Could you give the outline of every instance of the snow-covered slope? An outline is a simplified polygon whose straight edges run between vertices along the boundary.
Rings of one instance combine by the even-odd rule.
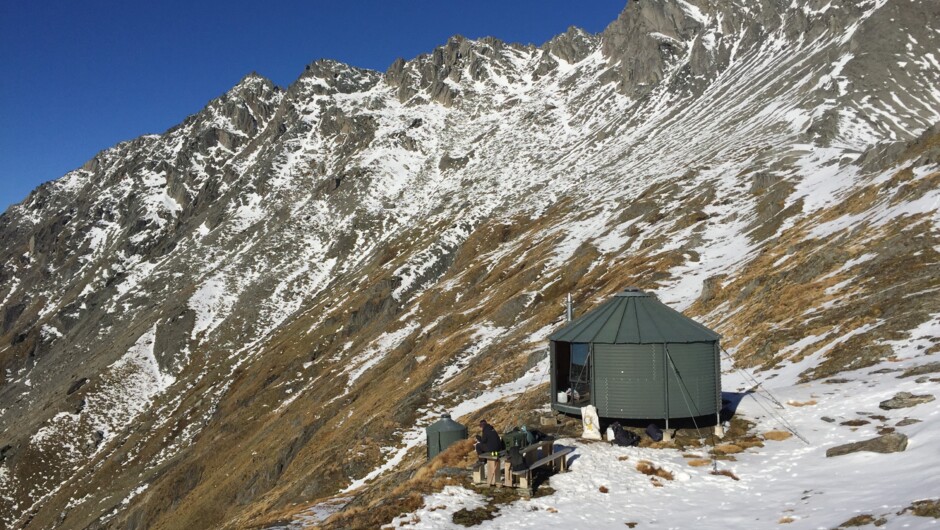
[[[908,507],[920,500],[940,501],[940,477],[931,471],[939,465],[940,413],[936,401],[911,408],[884,411],[878,405],[900,391],[934,395],[940,392],[940,377],[918,383],[915,377],[898,378],[903,369],[921,365],[921,359],[888,364],[879,370],[866,369],[841,373],[842,384],[820,381],[796,385],[767,385],[772,394],[762,391],[742,395],[736,413],[755,422],[754,432],[781,434],[792,428],[807,441],[794,437],[779,441],[771,436],[760,445],[733,454],[733,459],[708,462],[711,446],[689,449],[620,447],[605,443],[562,438],[556,444],[575,448],[569,473],[555,475],[542,487],[554,489],[553,494],[499,505],[493,518],[482,523],[478,528],[624,528],[626,523],[636,523],[636,527],[701,528],[835,528],[852,519],[870,516],[868,521],[887,528],[935,528],[935,518],[915,515]],[[489,506],[493,501],[467,487],[451,485],[425,498],[422,509],[396,517],[389,523],[393,528],[458,529],[467,527],[453,522],[455,513]],[[889,431],[905,434],[910,440],[904,452],[889,454],[863,452],[827,458],[826,450],[841,444],[870,439]],[[728,366],[723,381],[733,389],[750,388],[750,380]],[[653,479],[636,468],[643,460],[670,473],[673,479]],[[902,353],[917,358],[912,346]],[[712,468],[730,475],[715,475]]]
[[[432,53],[393,64],[384,75],[325,60],[313,63],[285,90],[253,74],[180,126],[105,150],[80,169],[41,187],[0,217],[0,428],[0,521],[15,526],[239,527],[264,524],[293,503],[308,503],[414,465],[422,428],[445,406],[467,415],[500,398],[544,385],[544,339],[558,322],[560,297],[572,291],[583,310],[629,284],[655,290],[666,303],[698,316],[721,332],[739,362],[768,369],[783,366],[807,380],[888,360],[914,331],[930,354],[936,349],[940,112],[940,11],[933,1],[661,1],[634,2],[599,36],[573,29],[540,47],[454,37]]]

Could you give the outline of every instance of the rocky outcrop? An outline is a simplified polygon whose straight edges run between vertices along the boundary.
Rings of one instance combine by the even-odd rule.
[[[935,400],[934,396],[929,394],[923,395],[917,395],[907,392],[898,392],[895,396],[888,400],[882,401],[878,407],[884,410],[889,410],[913,407],[925,403],[931,402]]]
[[[927,374],[931,374],[940,372],[940,361],[933,362],[922,364],[905,370],[898,378],[905,378],[919,376]]]
[[[891,453],[904,451],[908,443],[908,439],[906,435],[898,433],[890,433],[873,439],[841,445],[830,448],[826,451],[826,457],[840,456],[857,452]]]

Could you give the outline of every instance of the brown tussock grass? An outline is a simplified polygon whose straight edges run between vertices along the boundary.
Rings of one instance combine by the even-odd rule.
[[[718,471],[714,471],[710,474],[715,475],[719,475],[726,476],[733,479],[733,480],[737,481],[741,480],[734,473],[729,470],[716,470]]]
[[[646,460],[642,460],[636,464],[636,469],[643,474],[655,477],[659,477],[668,480],[674,480],[674,477],[672,473],[655,465],[653,463]]]
[[[777,522],[780,524],[788,524],[793,522],[796,520],[792,517],[787,516],[782,518]]]
[[[695,467],[702,467],[707,466],[712,462],[707,459],[698,458],[696,459],[692,459],[687,462],[690,466]]]
[[[736,454],[744,451],[744,448],[739,445],[735,444],[727,443],[729,444],[720,444],[714,447],[712,451],[716,454],[725,455]]]
[[[792,400],[788,400],[787,404],[794,407],[799,407],[812,406],[817,404],[817,400],[810,400],[803,402]]]
[[[763,434],[763,438],[767,440],[778,441],[782,441],[791,438],[792,434],[786,431],[770,431]]]
[[[605,485],[604,487],[603,485],[599,487],[599,492],[601,493],[605,493],[605,494],[609,492],[609,490]]]

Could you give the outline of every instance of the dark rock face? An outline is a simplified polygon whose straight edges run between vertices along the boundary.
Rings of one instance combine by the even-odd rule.
[[[467,155],[458,157],[453,157],[449,154],[445,154],[441,159],[437,167],[442,171],[457,169],[461,169],[466,166],[473,157],[474,153],[470,151]]]
[[[537,79],[557,69],[559,65],[558,58],[570,64],[575,64],[585,59],[597,46],[598,37],[587,33],[577,27],[571,27],[567,32],[554,38],[543,45],[538,65],[533,72],[533,78]]]
[[[879,409],[888,410],[913,407],[925,403],[931,402],[935,400],[934,395],[914,395],[908,392],[901,392],[896,394],[893,398],[883,401],[879,404]]]
[[[906,435],[898,433],[891,433],[879,437],[863,441],[832,447],[826,451],[826,456],[831,457],[844,455],[862,451],[880,453],[891,453],[904,451],[907,447],[908,439]]]
[[[618,88],[625,94],[635,97],[646,95],[664,78],[667,68],[688,51],[685,44],[691,35],[702,28],[702,24],[676,2],[631,2],[619,17],[603,32],[601,49],[611,65],[619,72]]]

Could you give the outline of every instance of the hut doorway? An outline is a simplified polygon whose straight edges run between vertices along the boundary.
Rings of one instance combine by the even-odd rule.
[[[567,393],[567,404],[576,407],[580,407],[591,403],[592,373],[591,350],[589,343],[577,343],[559,342],[554,344],[554,371],[555,391],[559,393]]]

